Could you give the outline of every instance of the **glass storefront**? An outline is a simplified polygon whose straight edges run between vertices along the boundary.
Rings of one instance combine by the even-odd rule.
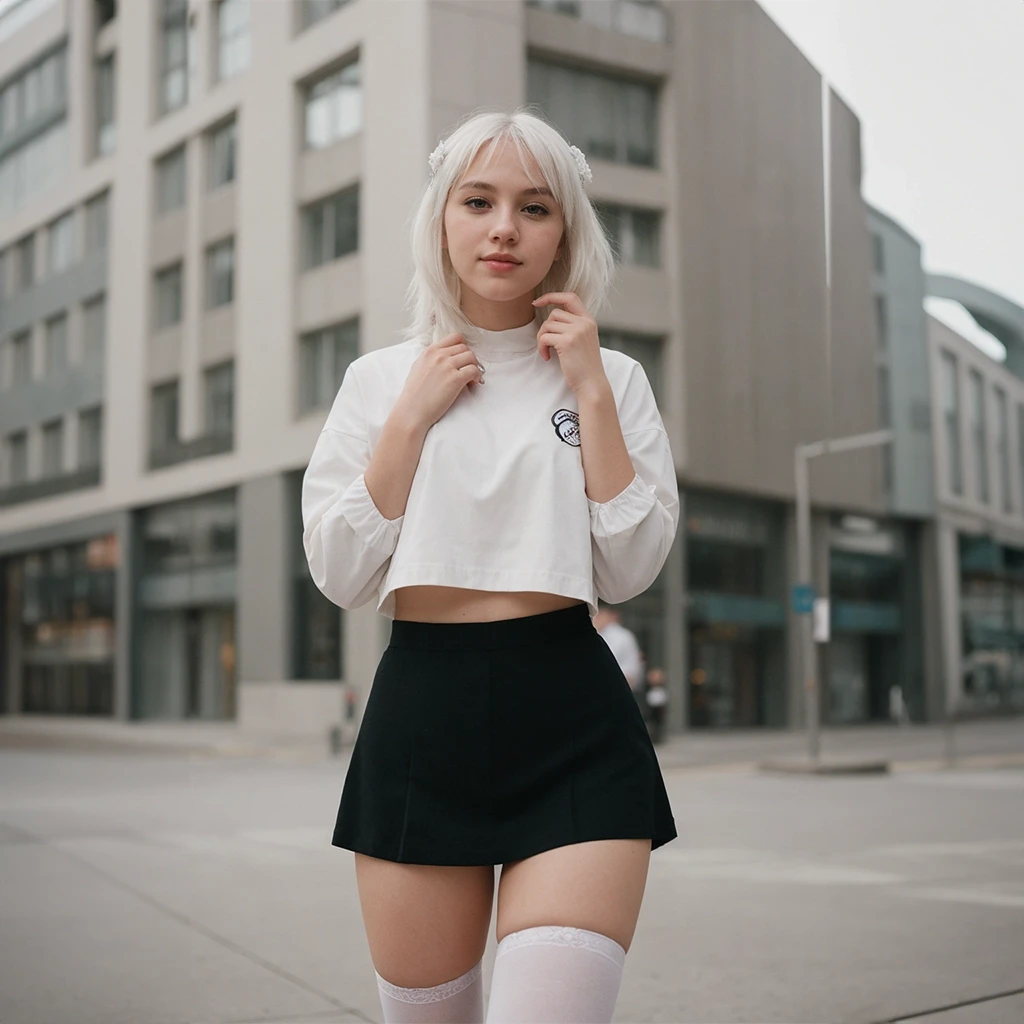
[[[115,591],[119,549],[115,535],[105,536],[28,553],[7,561],[4,574],[6,619],[4,647],[14,652],[10,665],[13,686],[20,687],[20,705],[22,712],[70,715],[112,715],[114,707]]]
[[[138,583],[139,617],[133,678],[132,717],[151,719],[231,719],[236,713],[236,656],[235,617],[237,542],[237,507],[235,490],[227,490],[147,509],[139,514],[141,573]]]
[[[905,547],[903,534],[897,526],[884,526],[866,517],[844,516],[834,521],[831,528],[830,573],[831,639],[826,649],[827,679],[824,720],[832,725],[853,724],[890,719],[892,688],[909,689],[904,653]]]
[[[961,581],[962,659],[964,711],[1010,711],[1024,709],[1024,551],[1000,545],[989,538],[960,535],[959,542]]]
[[[687,567],[687,610],[689,637],[689,722],[692,727],[728,728],[786,724],[784,569],[783,521],[781,508],[766,503],[688,492],[686,497]]]

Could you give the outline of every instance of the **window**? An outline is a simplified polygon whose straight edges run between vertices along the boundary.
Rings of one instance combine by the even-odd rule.
[[[348,0],[302,0],[302,27],[307,28],[326,17],[345,4]]]
[[[882,274],[885,268],[884,251],[884,243],[881,235],[873,233],[871,236],[874,268],[878,274]]]
[[[10,434],[7,441],[8,455],[8,483],[13,486],[25,483],[28,479],[28,439],[26,430]]]
[[[668,37],[668,22],[662,5],[654,0],[607,0],[597,3],[586,0],[527,0],[530,6],[541,7],[554,12],[578,18],[604,29],[654,41],[666,41]]]
[[[359,323],[358,318],[303,334],[300,339],[300,390],[299,403],[301,412],[328,407],[334,400],[347,367],[359,354]]]
[[[596,211],[611,245],[617,262],[628,264],[655,267],[661,266],[660,243],[661,212],[657,211],[626,207],[615,204],[602,202],[594,204]]]
[[[987,504],[990,498],[989,487],[989,477],[987,459],[987,441],[985,397],[985,383],[981,373],[972,369],[969,373],[970,388],[969,392],[970,398],[971,436],[974,461],[976,496],[980,502]]]
[[[95,121],[96,132],[95,149],[97,156],[105,156],[114,152],[116,144],[116,113],[115,109],[116,83],[115,57],[111,55],[95,63],[96,108]]]
[[[1024,509],[1024,404],[1017,404],[1017,411],[1018,441],[1018,455],[1021,489],[1020,500],[1021,498],[1021,508]]]
[[[42,477],[49,478],[61,475],[63,467],[64,424],[62,418],[42,425]]]
[[[182,266],[180,262],[158,272],[155,276],[155,328],[159,330],[176,325],[181,321],[183,299],[182,290]]]
[[[887,363],[881,363],[877,369],[879,410],[879,425],[883,428],[888,428],[892,426],[891,407],[891,395],[890,368]],[[889,443],[882,446],[883,487],[885,494],[892,495],[894,484],[893,445]]]
[[[312,83],[306,90],[305,107],[305,145],[311,148],[321,148],[361,131],[363,117],[360,63],[354,62]]]
[[[95,0],[95,24],[97,31],[115,18],[117,14],[117,0]]]
[[[960,440],[960,422],[958,366],[956,358],[953,354],[945,351],[941,353],[941,395],[942,409],[945,432],[947,471],[950,490],[957,495],[963,495],[962,454]]]
[[[527,71],[527,93],[529,102],[539,105],[554,125],[583,150],[588,157],[642,166],[657,166],[657,118],[658,94],[655,86],[621,77],[572,68],[537,59],[530,59]]]
[[[187,0],[163,0],[162,13],[160,112],[166,114],[181,107],[188,101],[191,90],[191,81],[195,58],[195,39],[193,26],[189,24]]]
[[[181,571],[210,566],[234,564],[236,560],[238,515],[234,490],[227,490],[145,509],[141,516],[141,569],[144,574]]]
[[[355,251],[358,247],[359,187],[355,186],[342,192],[310,205],[303,210],[304,244],[304,269],[310,269]]]
[[[83,305],[83,363],[92,364],[102,360],[105,352],[106,322],[106,306],[105,295],[101,295],[90,300]]]
[[[156,451],[175,443],[178,438],[178,398],[179,386],[177,380],[152,387],[151,391],[150,430],[150,449]]]
[[[222,81],[230,78],[242,71],[248,66],[250,54],[249,17],[249,0],[219,0],[216,10],[218,50],[217,77]]]
[[[33,378],[32,362],[31,333],[28,331],[11,338],[11,372],[10,381],[13,388],[29,384]]]
[[[78,467],[81,471],[98,467],[101,463],[102,451],[102,407],[97,407],[80,411],[79,415],[78,440]]]
[[[44,352],[45,375],[50,375],[66,369],[68,363],[67,316],[63,314],[46,321]]]
[[[17,288],[20,292],[33,287],[36,278],[35,269],[35,252],[34,235],[30,235],[21,239],[15,246],[15,257],[17,276]]]
[[[86,254],[105,249],[108,243],[108,192],[103,192],[87,202],[85,206],[85,229],[84,248]]]
[[[165,214],[184,206],[186,191],[186,166],[185,147],[182,145],[158,159],[156,166],[157,183],[156,188],[157,210],[159,214]]]
[[[70,268],[75,261],[76,254],[75,235],[75,220],[73,212],[69,212],[51,224],[48,230],[48,241],[47,256],[48,274],[52,276],[63,272]]]
[[[876,295],[874,300],[876,324],[879,348],[884,349],[888,347],[888,333],[887,308],[885,296],[880,295]]]
[[[209,131],[207,138],[208,189],[212,190],[233,181],[236,175],[236,122],[234,118]]]
[[[211,435],[230,438],[233,434],[234,416],[234,361],[230,360],[205,371],[206,423],[206,432]]]
[[[1009,433],[1009,417],[1006,393],[998,388],[994,390],[996,409],[996,455],[999,468],[1001,500],[1003,510],[1008,513],[1013,511],[1013,504],[1010,480]]]
[[[663,341],[658,337],[645,335],[637,333],[600,329],[600,340],[603,347],[620,351],[634,359],[642,366],[657,400],[661,402],[663,368],[662,363]]]
[[[227,239],[208,248],[206,252],[206,309],[212,309],[231,303],[234,297],[234,239]]]

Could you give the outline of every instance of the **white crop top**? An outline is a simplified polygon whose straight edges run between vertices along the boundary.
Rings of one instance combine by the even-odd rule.
[[[424,343],[416,339],[364,354],[349,366],[306,470],[302,488],[303,542],[312,577],[322,592],[341,608],[356,608],[376,596],[378,612],[393,619],[396,588],[415,585],[433,585],[489,591],[536,591],[578,598],[596,612],[597,598],[616,604],[643,592],[654,580],[668,556],[679,518],[677,480],[667,435],[646,375],[638,362],[615,350],[601,349],[635,476],[630,485],[609,501],[598,503],[586,497],[575,396],[565,382],[555,353],[548,362],[537,353],[538,322],[501,332],[474,330],[466,339],[487,371],[484,385],[462,391],[446,414],[428,430],[403,517],[385,520],[366,489],[363,474],[385,422]]]

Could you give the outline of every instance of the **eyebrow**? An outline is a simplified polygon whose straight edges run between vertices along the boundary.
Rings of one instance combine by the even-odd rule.
[[[493,193],[497,192],[496,186],[484,181],[468,181],[459,186],[459,191],[468,190],[487,191]],[[553,194],[547,187],[535,187],[522,190],[521,195],[541,195],[549,197],[553,199]]]

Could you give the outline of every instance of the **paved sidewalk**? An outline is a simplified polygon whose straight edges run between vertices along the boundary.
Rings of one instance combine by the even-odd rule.
[[[0,749],[50,749],[207,757],[268,758],[303,761],[330,760],[332,755],[326,725],[322,736],[249,735],[232,722],[123,722],[104,719],[27,715],[0,717]],[[806,734],[797,730],[738,730],[718,732],[694,731],[670,736],[656,746],[663,769],[743,770],[771,761],[799,760],[807,756]],[[821,753],[823,761],[880,760],[889,761],[893,770],[944,767],[950,740],[942,725],[874,725],[821,730]],[[1024,716],[960,723],[953,729],[952,748],[957,766],[966,767],[1024,766]],[[336,756],[347,757],[350,744]]]

